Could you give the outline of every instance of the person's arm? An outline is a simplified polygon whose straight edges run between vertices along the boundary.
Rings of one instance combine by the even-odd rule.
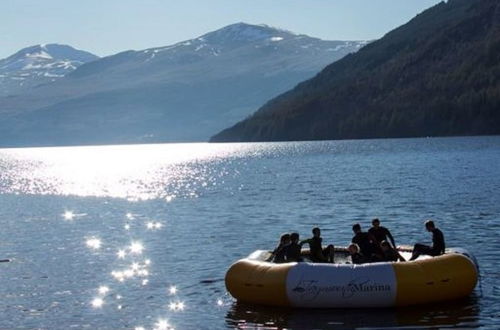
[[[300,241],[299,244],[301,247],[303,244],[307,244],[305,243],[310,244],[312,240],[313,239],[305,239],[307,240]]]
[[[286,253],[286,260],[289,261],[295,261],[297,262],[301,260],[301,246],[299,245],[294,245],[294,246],[289,248]]]
[[[390,240],[392,244],[393,248],[396,248],[395,241],[392,235],[388,229],[386,229],[386,236],[389,237]]]
[[[445,252],[445,244],[444,235],[441,230],[440,233],[440,242],[441,254],[444,254]]]
[[[271,255],[276,255],[276,254],[282,247],[282,246],[280,243],[271,253],[273,254]]]
[[[395,249],[396,255],[399,261],[403,261],[403,262],[407,260],[403,257],[402,258],[401,254],[396,250]]]
[[[273,261],[275,257],[279,247],[277,247],[272,251],[268,251],[270,252],[270,256],[265,260],[271,262]]]

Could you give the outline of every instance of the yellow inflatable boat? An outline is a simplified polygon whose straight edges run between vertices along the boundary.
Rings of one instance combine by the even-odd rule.
[[[478,268],[474,257],[464,249],[447,249],[446,253],[438,257],[421,256],[416,261],[400,262],[384,262],[356,265],[348,263],[349,258],[345,249],[337,249],[335,256],[336,264],[324,264],[304,262],[279,264],[268,262],[270,255],[269,251],[256,251],[249,256],[234,263],[226,273],[225,281],[227,289],[233,297],[242,302],[267,305],[312,308],[349,308],[402,306],[435,302],[455,299],[469,295],[475,287],[478,279]]]

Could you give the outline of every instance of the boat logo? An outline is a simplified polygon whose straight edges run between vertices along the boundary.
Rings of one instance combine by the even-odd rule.
[[[309,280],[301,278],[292,290],[293,293],[299,295],[300,299],[304,301],[313,301],[322,295],[332,295],[341,297],[345,299],[349,299],[355,297],[356,295],[371,294],[378,292],[391,292],[391,285],[376,282],[367,277],[361,277],[350,280],[348,283],[343,284],[321,283],[317,280]]]

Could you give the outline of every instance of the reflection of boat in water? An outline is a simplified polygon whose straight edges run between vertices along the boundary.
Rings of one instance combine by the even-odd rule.
[[[241,302],[266,305],[318,308],[380,307],[401,306],[429,303],[456,299],[470,295],[477,283],[478,273],[474,258],[464,249],[448,249],[445,254],[435,257],[423,256],[414,261],[404,262],[384,262],[355,265],[347,263],[347,253],[345,249],[337,249],[335,257],[336,264],[321,264],[308,262],[277,264],[268,262],[270,255],[268,251],[256,251],[248,257],[238,261],[230,267],[226,274],[226,286],[231,295]]]
[[[472,296],[451,302],[408,307],[394,308],[338,309],[299,309],[250,305],[237,302],[232,305],[226,316],[226,322],[229,327],[238,329],[247,328],[310,329],[350,329],[362,327],[377,328],[392,328],[396,327],[417,328],[440,327],[477,327],[479,323],[479,307],[476,296]]]

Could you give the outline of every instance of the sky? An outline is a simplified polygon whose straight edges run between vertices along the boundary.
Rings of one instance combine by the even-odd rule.
[[[4,58],[27,46],[44,43],[68,44],[76,48],[89,51],[101,57],[132,49],[137,50],[168,45],[181,41],[194,38],[233,23],[242,22],[253,24],[265,24],[298,33],[329,40],[371,40],[379,38],[391,30],[406,22],[425,9],[439,3],[441,0],[43,0],[0,0],[0,58]]]

